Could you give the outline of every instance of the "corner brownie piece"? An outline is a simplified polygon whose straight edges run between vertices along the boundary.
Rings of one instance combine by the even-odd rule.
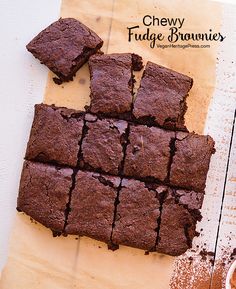
[[[149,127],[142,125],[136,125],[138,126],[131,125],[130,128],[129,139],[129,143],[127,147],[125,160],[124,165],[124,175],[138,178],[142,178],[151,177],[163,181],[167,178],[168,172],[168,168],[170,160],[171,144],[175,137],[175,132],[166,131],[155,127]]]
[[[191,191],[179,190],[176,191],[169,188],[166,197],[162,206],[160,227],[157,246],[156,248],[157,252],[166,254],[174,256],[178,256],[184,253],[188,249],[192,247],[192,239],[199,234],[196,231],[196,222],[201,219],[201,215],[199,209],[201,208],[203,200],[203,194]]]
[[[116,177],[102,175],[97,173],[79,171],[76,177],[75,187],[72,193],[71,202],[71,208],[68,219],[68,223],[65,229],[66,233],[73,234],[77,234],[81,236],[86,236],[109,243],[112,230],[112,226],[114,215],[115,201],[117,194],[117,188],[120,183],[120,178]]]
[[[54,166],[26,161],[25,160],[21,177],[19,192],[17,203],[17,209],[24,212],[35,220],[47,227],[56,232],[62,232],[65,224],[65,213],[67,204],[69,200],[69,194],[72,183],[72,169],[68,168],[57,168]]]
[[[79,150],[79,143],[82,137],[83,119],[83,112],[70,109],[56,107],[43,104],[35,105],[35,114],[26,153],[26,159],[44,162],[52,162],[54,163],[72,166],[76,166],[77,162],[77,157]]]
[[[184,115],[187,109],[186,100],[187,95],[192,86],[193,81],[190,77],[151,62],[148,62],[142,77],[141,82],[134,105],[133,115],[141,122],[155,124],[165,128],[186,130],[184,123]]]
[[[160,214],[159,208],[160,206],[159,200],[159,196],[165,191],[165,187],[157,187],[150,189],[144,183],[137,180],[133,180],[123,179],[121,185],[121,190],[119,194],[119,202],[117,209],[116,217],[112,237],[112,242],[117,245],[120,244],[134,247],[146,250],[151,252],[155,247],[157,236],[158,219]]]
[[[173,157],[173,160],[170,171],[170,183],[171,185],[197,191],[204,191],[206,179],[210,161],[211,155],[215,152],[213,139],[209,136],[198,135],[193,133],[188,134],[180,132],[181,133],[177,133],[177,138],[175,143],[175,147],[176,151]]]
[[[77,71],[88,59],[93,54],[94,54],[102,47],[103,43],[102,39],[94,32],[86,26],[77,20],[72,18],[60,18],[59,20],[53,23],[41,32],[26,46],[28,51],[29,51],[60,78],[56,80],[58,84],[64,81],[68,81],[73,79],[73,77]]]
[[[97,171],[101,171],[112,174],[116,175],[119,173],[124,155],[123,151],[123,147],[125,143],[125,136],[127,128],[127,122],[122,120],[104,119],[98,119],[95,117],[92,121],[91,115],[87,115],[86,118],[87,119],[86,124],[87,132],[83,140],[82,145],[82,159],[79,164],[83,167]]]
[[[137,55],[129,53],[118,53],[114,54],[110,54],[102,55],[100,54],[92,56],[89,60],[89,66],[91,78],[91,82],[90,86],[91,90],[91,103],[89,109],[91,113],[98,113],[115,116],[125,113],[130,112],[132,107],[133,93],[133,82],[134,84],[133,70],[138,70],[142,69],[142,58]]]

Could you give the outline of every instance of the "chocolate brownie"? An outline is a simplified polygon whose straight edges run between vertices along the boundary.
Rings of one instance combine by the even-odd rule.
[[[17,203],[17,209],[24,212],[35,220],[54,231],[58,232],[62,232],[65,224],[65,213],[67,204],[69,200],[69,194],[72,183],[72,169],[68,168],[60,168],[46,164],[30,162],[25,160],[21,177],[19,192]]]
[[[210,161],[211,155],[215,152],[213,139],[209,136],[198,135],[193,133],[188,134],[180,132],[177,134],[177,138],[175,144],[176,151],[173,157],[173,161],[171,166],[170,175],[170,184],[174,186],[185,188],[197,191],[204,191],[206,179]]]
[[[102,47],[103,43],[102,39],[93,31],[77,20],[72,18],[60,18],[59,20],[53,23],[41,32],[26,46],[28,51],[29,51],[60,78],[55,80],[58,84],[64,81],[68,81],[73,79],[73,77],[79,68],[87,61],[90,56],[94,54]]]
[[[133,74],[133,70],[138,70],[142,69],[142,58],[137,55],[129,53],[118,53],[114,54],[107,54],[102,55],[100,54],[92,56],[89,60],[89,66],[91,78],[91,82],[90,86],[91,90],[91,103],[89,109],[91,113],[100,113],[114,116],[130,112],[132,107],[133,93],[133,85],[134,79]]]
[[[137,94],[136,101],[135,99],[133,114],[140,122],[155,124],[166,128],[186,130],[184,123],[184,115],[187,109],[186,100],[187,95],[192,86],[193,80],[189,77],[172,70],[156,64],[148,62],[145,68]]]
[[[116,175],[119,173],[122,162],[124,156],[123,149],[125,142],[125,136],[127,128],[127,122],[122,120],[102,119],[97,119],[93,121],[88,121],[88,116],[91,120],[91,115],[87,116],[86,126],[87,128],[87,133],[84,138],[82,144],[82,160],[79,162],[82,167],[105,172],[110,173]]]
[[[79,143],[82,137],[83,119],[83,113],[79,111],[42,104],[35,105],[35,114],[26,153],[26,159],[44,162],[54,162],[54,163],[72,166],[76,166],[77,162],[77,157],[79,150]]]
[[[203,199],[203,195],[200,193],[185,191],[184,190],[176,191],[169,189],[163,205],[162,203],[160,228],[159,232],[158,243],[156,248],[157,252],[166,254],[176,256],[183,254],[187,249],[191,248],[192,244],[192,239],[199,234],[196,231],[196,222],[200,219],[201,215],[199,209],[201,208]]]
[[[163,182],[167,177],[168,173],[168,168],[170,160],[171,142],[175,137],[175,133],[173,132],[163,130],[159,128],[153,127],[148,127],[144,125],[140,125],[136,126],[132,125],[130,127],[129,139],[129,143],[127,147],[125,160],[124,165],[124,174],[128,176],[133,176],[139,178],[153,177]]]
[[[97,173],[79,171],[76,177],[75,187],[72,193],[71,202],[71,210],[68,219],[68,224],[65,229],[68,234],[77,234],[81,236],[86,236],[109,243],[111,234],[114,215],[114,205],[117,194],[117,188],[120,183],[120,178],[116,177],[102,175]]]
[[[159,208],[160,206],[158,196],[165,191],[165,187],[148,188],[145,183],[137,180],[133,180],[123,179],[121,185],[122,187],[119,194],[119,202],[117,209],[116,217],[112,237],[112,242],[115,244],[120,244],[134,247],[150,251],[151,250],[155,249],[155,246],[157,238],[158,219],[160,214]]]

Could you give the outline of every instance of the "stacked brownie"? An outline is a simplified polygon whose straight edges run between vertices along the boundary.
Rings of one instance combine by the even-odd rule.
[[[200,210],[203,201],[205,184],[211,156],[214,152],[214,140],[210,137],[188,132],[183,121],[186,110],[186,97],[192,85],[192,78],[150,62],[147,64],[135,99],[133,91],[134,78],[133,71],[142,69],[142,59],[134,54],[124,53],[107,55],[97,54],[90,57],[89,62],[91,77],[91,103],[85,112],[41,104],[35,106],[35,115],[28,144],[21,180],[18,201],[18,210],[24,212],[56,233],[71,234],[90,237],[107,243],[110,248],[117,248],[120,244],[143,249],[149,252],[154,251],[176,256],[181,254],[191,247],[193,238],[197,235],[196,224],[201,218]]]

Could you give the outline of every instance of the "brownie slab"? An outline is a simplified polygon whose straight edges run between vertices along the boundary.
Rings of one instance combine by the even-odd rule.
[[[167,131],[154,127],[149,127],[142,125],[136,125],[138,126],[131,125],[130,128],[129,139],[129,143],[127,147],[125,160],[124,165],[124,174],[127,176],[131,176],[139,178],[153,177],[163,182],[167,177],[168,173],[168,166],[170,161],[171,141],[176,137],[174,132]]]
[[[72,169],[68,168],[58,168],[50,165],[25,161],[23,167],[21,178],[17,203],[17,209],[24,212],[35,220],[47,227],[56,232],[62,232],[65,224],[65,218],[66,206],[69,200],[69,194],[72,183]]]
[[[87,122],[86,120],[87,133],[84,138],[82,144],[82,159],[80,163],[81,166],[95,170],[113,174],[116,175],[119,173],[121,165],[124,155],[123,150],[123,146],[125,142],[125,136],[127,128],[127,122],[122,120],[102,119],[96,119],[96,117],[94,121],[87,121],[90,116],[86,116]]]
[[[59,20],[53,23],[41,32],[26,46],[28,51],[29,51],[59,77],[58,83],[71,80],[77,71],[88,59],[93,54],[94,54],[102,47],[103,43],[102,39],[93,31],[77,20],[72,18],[60,18]]]
[[[179,132],[177,134],[177,138],[175,144],[176,151],[173,157],[173,160],[170,171],[170,184],[174,186],[186,188],[191,190],[200,191],[204,191],[211,155],[215,152],[213,139],[209,136],[198,135],[193,133],[188,134]]]
[[[68,234],[77,234],[81,236],[86,236],[109,243],[112,230],[112,226],[114,215],[114,205],[117,194],[117,188],[120,183],[120,178],[102,175],[97,173],[79,171],[76,177],[75,189],[72,191],[71,204],[71,210],[68,219],[68,224],[65,229]]]
[[[203,199],[203,194],[190,191],[179,190],[176,191],[169,188],[168,193],[164,202],[162,206],[160,227],[157,247],[156,248],[157,252],[166,254],[174,256],[178,256],[184,253],[188,249],[192,247],[192,239],[199,234],[196,231],[196,222],[201,219],[201,215],[199,209],[201,208]]]
[[[165,187],[157,187],[154,189],[150,189],[144,185],[146,184],[137,180],[133,180],[123,179],[121,184],[122,188],[119,194],[119,202],[117,209],[115,224],[112,236],[112,242],[115,244],[120,244],[134,247],[150,251],[155,249],[157,234],[158,220],[160,213],[159,209],[160,205],[158,197],[165,189]]]
[[[77,157],[79,150],[79,143],[82,137],[83,119],[83,113],[72,109],[60,108],[43,104],[35,105],[35,114],[25,157],[29,160],[34,160],[42,162],[52,162],[54,163],[72,166],[76,166],[77,162]]]
[[[92,56],[89,60],[89,65],[91,81],[90,87],[91,89],[91,103],[89,109],[91,113],[99,113],[115,116],[125,113],[130,112],[132,107],[133,93],[133,70],[138,70],[142,69],[142,58],[137,55],[129,53],[117,53],[115,54],[109,54],[103,55],[99,54]]]
[[[145,68],[137,94],[136,101],[135,99],[133,114],[138,120],[144,123],[150,123],[171,129],[179,129],[186,130],[184,123],[184,115],[187,109],[186,100],[187,95],[192,86],[193,80],[189,77],[167,68],[151,62],[148,62]]]

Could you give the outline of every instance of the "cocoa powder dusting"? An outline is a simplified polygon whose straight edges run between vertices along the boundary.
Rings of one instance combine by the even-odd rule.
[[[236,249],[226,248],[221,248],[221,251],[218,255],[216,260],[214,262],[215,253],[207,250],[203,247],[196,251],[191,250],[187,252],[183,255],[177,258],[174,264],[174,271],[170,283],[170,289],[220,289],[224,288],[225,284],[226,276],[230,266],[236,257]],[[232,282],[236,282],[236,271],[234,277]],[[236,284],[235,284],[233,288],[236,289]]]
[[[203,260],[201,255],[198,253],[191,253],[191,256],[187,253],[182,256],[176,259],[174,266],[174,272],[171,279],[170,284],[170,289],[208,289],[210,285],[211,273],[212,265],[210,261],[207,257]]]

